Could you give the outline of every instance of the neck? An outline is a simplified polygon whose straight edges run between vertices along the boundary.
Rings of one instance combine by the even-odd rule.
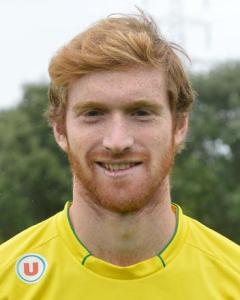
[[[126,266],[134,264],[152,257],[158,254],[170,240],[174,233],[176,225],[176,220],[175,215],[171,208],[170,194],[169,189],[169,179],[167,178],[155,196],[157,199],[156,204],[153,209],[149,207],[144,208],[140,211],[127,214],[120,214],[108,211],[101,207],[92,207],[82,196],[80,189],[74,183],[73,196],[73,203],[70,209],[70,217],[74,228],[80,240],[84,243],[94,256],[116,265],[122,266]]]

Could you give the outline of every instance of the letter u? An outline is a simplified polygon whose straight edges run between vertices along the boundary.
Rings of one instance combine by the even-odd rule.
[[[24,263],[24,274],[29,276],[33,276],[37,274],[39,269],[38,268],[38,262],[33,262],[32,265],[31,263],[32,267],[30,271],[30,263]]]

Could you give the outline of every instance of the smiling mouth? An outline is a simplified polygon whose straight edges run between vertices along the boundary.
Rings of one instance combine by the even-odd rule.
[[[96,162],[99,166],[108,171],[115,172],[119,171],[126,170],[130,169],[136,166],[141,164],[141,162],[130,162],[114,163],[97,162]]]

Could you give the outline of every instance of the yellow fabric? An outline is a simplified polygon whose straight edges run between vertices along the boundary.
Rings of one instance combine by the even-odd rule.
[[[48,219],[26,230],[0,246],[0,300],[61,300],[65,299],[112,300],[156,300],[162,299],[167,300],[171,299],[184,300],[189,299],[197,300],[240,299],[240,247],[224,237],[195,220],[184,215],[180,207],[173,203],[172,208],[176,213],[178,224],[174,235],[162,251],[152,258],[134,265],[123,267],[113,265],[93,256],[75,235],[68,218],[68,203],[63,211]],[[25,255],[32,255],[37,258],[39,263],[46,266],[45,273],[35,282],[30,284],[21,279],[21,267],[26,260]],[[29,266],[28,272],[33,272],[33,265]]]

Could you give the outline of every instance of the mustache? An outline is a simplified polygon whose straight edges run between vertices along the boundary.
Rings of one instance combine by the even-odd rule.
[[[120,152],[116,153],[110,152],[106,150],[94,150],[96,151],[91,151],[87,156],[90,161],[99,161],[103,160],[105,161],[117,159],[121,160],[132,161],[144,161],[148,159],[149,159],[149,154],[145,152],[141,151],[136,151]]]

